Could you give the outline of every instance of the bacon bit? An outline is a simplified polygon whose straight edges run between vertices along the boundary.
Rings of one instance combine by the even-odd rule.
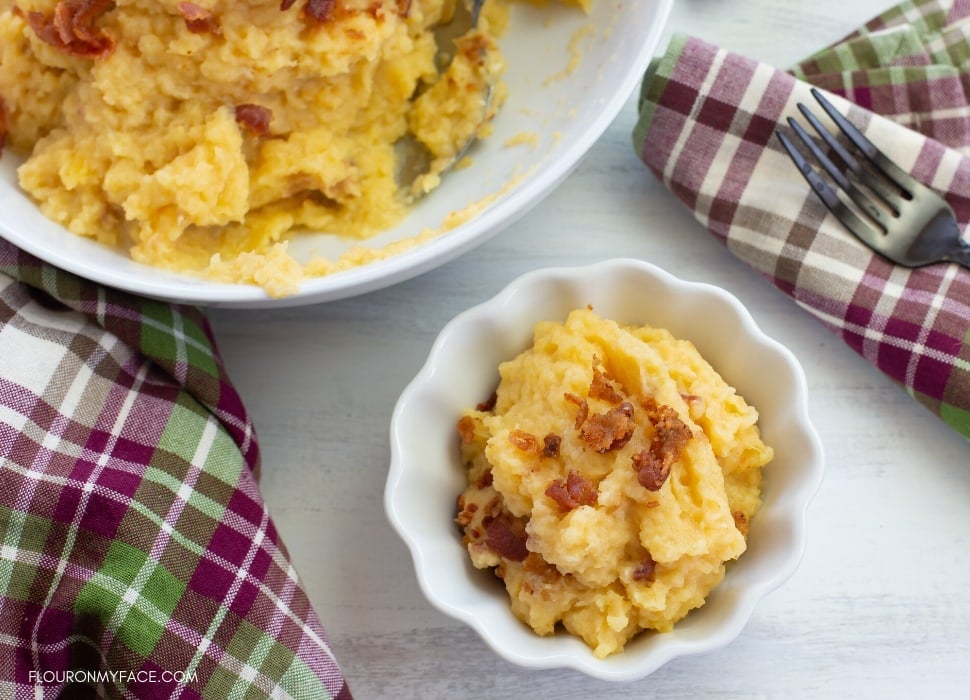
[[[486,401],[476,405],[476,410],[484,412],[488,412],[493,411],[497,402],[497,392],[493,392]]]
[[[303,8],[301,16],[309,18],[319,23],[323,23],[333,19],[336,6],[336,0],[308,0]],[[295,4],[295,0],[281,0],[280,7],[280,11],[284,12],[288,10]]]
[[[336,0],[307,0],[301,12],[301,17],[312,21],[316,23],[324,23],[330,21],[334,18],[336,9]],[[280,7],[280,12],[285,12],[295,5],[296,0],[281,0]]]
[[[456,428],[460,438],[463,443],[468,444],[474,441],[476,430],[476,420],[470,416],[466,415],[460,418],[456,424]]]
[[[488,547],[501,556],[512,561],[522,562],[530,554],[526,546],[527,537],[524,520],[515,518],[507,514],[503,514],[485,524],[486,536],[485,542]]]
[[[476,480],[475,486],[480,489],[486,488],[492,485],[493,481],[493,474],[491,469],[489,469],[482,473],[477,481]]]
[[[549,563],[538,553],[530,552],[523,563],[523,569],[527,575],[523,585],[523,590],[527,587],[534,592],[538,591],[541,596],[543,590],[551,586],[561,585],[563,574],[553,565]]]
[[[177,4],[176,8],[183,18],[186,26],[189,32],[197,34],[206,34],[221,35],[221,28],[218,21],[213,15],[211,11],[192,2],[184,1]]]
[[[478,32],[467,34],[455,40],[455,42],[458,52],[465,57],[468,62],[472,65],[480,68],[486,66],[486,60],[490,46],[489,41],[483,33]]]
[[[549,458],[555,458],[560,455],[560,451],[562,439],[561,436],[552,433],[545,435],[543,442],[543,447],[541,452],[541,456]]]
[[[115,42],[112,37],[95,26],[95,22],[105,13],[114,6],[114,0],[62,0],[56,4],[52,13],[48,14],[37,11],[27,11],[26,21],[40,40],[70,55],[86,58],[97,59],[105,58],[115,50]]]
[[[639,483],[649,491],[658,491],[668,478],[671,466],[680,456],[692,435],[688,426],[681,421],[672,407],[658,404],[652,397],[642,401],[648,417],[655,429],[649,448],[633,456],[633,466],[637,473]]]
[[[544,492],[564,511],[567,512],[584,505],[596,505],[598,498],[598,492],[592,482],[575,470],[570,470],[566,478],[553,480]]]
[[[749,528],[749,522],[746,516],[741,511],[733,511],[732,516],[736,527],[742,535],[742,536],[747,537]]]
[[[547,562],[543,558],[540,554],[530,551],[523,563],[524,568],[527,573],[545,578],[554,573],[556,577],[560,576],[558,570]]]
[[[470,525],[473,520],[473,516],[478,508],[476,503],[468,503],[464,494],[460,494],[457,500],[457,509],[458,513],[454,519],[455,523],[464,529]]]
[[[269,127],[272,116],[271,110],[263,106],[252,104],[241,104],[236,106],[235,111],[235,119],[244,129],[257,138],[265,136],[269,133]]]
[[[644,581],[652,583],[655,579],[656,564],[648,552],[646,558],[633,570],[632,577],[634,581]]]
[[[518,429],[514,429],[509,434],[509,441],[519,449],[524,452],[539,452],[538,441],[536,436],[526,431]]]
[[[387,13],[387,9],[381,0],[373,0],[365,11],[376,19],[383,19]],[[393,0],[394,7],[389,9],[399,17],[407,17],[411,8],[413,0]]]
[[[540,554],[531,551],[523,562],[523,568],[529,573],[537,574],[542,572],[547,565],[547,564]]]
[[[307,0],[304,10],[304,14],[321,23],[326,22],[333,18],[336,5],[336,0]]]
[[[633,466],[637,474],[639,483],[649,491],[655,492],[659,490],[668,478],[671,464],[663,460],[655,454],[645,449],[632,457]]]
[[[477,527],[470,527],[479,524],[485,524],[503,510],[503,503],[501,497],[497,494],[481,506],[468,496],[467,492],[459,495],[457,502],[457,509],[454,521],[465,533],[463,540],[467,543],[480,541],[481,533]]]
[[[603,400],[613,404],[619,404],[624,398],[615,388],[605,373],[594,367],[593,371],[594,375],[589,390],[589,397]]]
[[[579,407],[574,424],[574,428],[578,431],[588,418],[589,410],[588,401],[572,393],[568,392],[564,394],[566,400],[573,403]]]
[[[580,437],[595,450],[600,453],[605,453],[623,447],[632,437],[637,424],[633,421],[634,411],[633,405],[629,402],[625,402],[603,414],[596,414],[589,416],[580,429]]]

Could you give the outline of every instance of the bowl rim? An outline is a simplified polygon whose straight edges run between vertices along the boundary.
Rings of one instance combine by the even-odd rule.
[[[577,138],[563,145],[542,167],[500,198],[501,206],[489,206],[473,219],[456,228],[394,255],[346,270],[304,280],[295,294],[279,298],[269,297],[263,289],[255,285],[220,283],[175,272],[163,274],[157,269],[123,257],[118,265],[100,264],[93,275],[84,252],[101,245],[87,238],[63,246],[45,244],[45,238],[59,234],[75,237],[53,221],[47,223],[30,215],[32,220],[50,234],[37,236],[34,226],[24,225],[21,231],[0,218],[0,235],[32,255],[78,276],[128,292],[167,301],[211,307],[246,309],[284,308],[337,300],[378,290],[407,280],[454,259],[487,240],[525,214],[553,190],[577,165],[610,125],[633,94],[659,43],[673,5],[673,0],[648,0],[655,9],[653,18],[631,63],[616,88],[601,104],[595,117]],[[23,192],[13,183],[9,190],[0,189],[0,202],[25,199]]]
[[[706,653],[726,646],[738,636],[751,618],[758,603],[792,577],[802,561],[806,547],[808,510],[822,482],[825,470],[823,446],[809,415],[807,381],[801,363],[787,347],[762,331],[747,308],[731,292],[710,283],[684,280],[651,263],[631,258],[613,258],[585,265],[542,268],[523,273],[490,298],[460,312],[441,329],[419,371],[403,390],[393,410],[390,425],[390,463],[384,494],[385,515],[410,552],[419,586],[427,601],[443,613],[470,626],[499,656],[519,666],[535,669],[569,668],[604,681],[634,681],[645,677],[676,657]],[[494,319],[497,311],[510,309],[519,297],[529,298],[530,290],[562,281],[571,284],[614,275],[623,270],[651,278],[680,293],[685,292],[716,298],[732,311],[748,336],[784,362],[793,380],[788,401],[806,448],[799,465],[796,495],[787,514],[791,544],[770,574],[751,582],[733,598],[732,608],[713,632],[698,640],[664,635],[665,642],[638,654],[625,652],[597,660],[581,641],[578,653],[542,648],[544,637],[534,636],[536,647],[527,654],[517,645],[508,646],[507,640],[498,638],[479,613],[438,597],[429,580],[433,566],[421,542],[405,522],[395,496],[405,474],[406,458],[402,429],[409,406],[423,394],[432,395],[438,360],[461,330],[471,324]]]

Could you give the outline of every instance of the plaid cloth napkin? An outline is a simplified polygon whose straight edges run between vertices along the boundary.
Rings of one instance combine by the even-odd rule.
[[[204,316],[195,309],[142,299],[100,287],[42,263],[0,239],[0,698],[23,698],[351,698],[350,692],[255,484],[259,452],[252,425],[223,368]]]
[[[773,132],[789,115],[797,115],[796,102],[817,106],[809,93],[811,83],[837,95],[831,101],[901,166],[948,198],[965,230],[970,214],[970,1],[917,0],[897,6],[786,72],[689,37],[674,36],[665,55],[652,64],[642,84],[639,119],[633,134],[635,150],[652,171],[730,251],[777,286],[962,435],[970,438],[970,271],[951,263],[912,270],[897,266],[868,249],[843,228],[811,191],[783,151]]]

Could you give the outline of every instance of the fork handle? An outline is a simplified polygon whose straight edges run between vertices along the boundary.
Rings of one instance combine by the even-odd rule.
[[[970,244],[964,241],[960,241],[960,246],[954,251],[947,255],[947,260],[954,262],[970,269]]]

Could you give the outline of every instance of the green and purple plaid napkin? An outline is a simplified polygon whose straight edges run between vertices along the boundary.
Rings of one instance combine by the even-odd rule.
[[[255,479],[259,455],[253,428],[240,399],[226,375],[205,317],[196,309],[143,299],[96,285],[44,264],[0,239],[0,698],[300,698],[351,698],[350,691],[262,499]]]
[[[965,231],[970,214],[970,1],[917,0],[900,4],[786,72],[687,36],[674,36],[666,53],[648,69],[641,91],[640,116],[634,132],[634,148],[649,168],[729,250],[773,283],[962,435],[970,438],[970,271],[954,264],[939,264],[913,270],[897,266],[868,249],[843,228],[805,184],[773,133],[801,103],[815,105],[809,91],[812,83],[838,96],[831,100],[896,162],[949,199]]]

